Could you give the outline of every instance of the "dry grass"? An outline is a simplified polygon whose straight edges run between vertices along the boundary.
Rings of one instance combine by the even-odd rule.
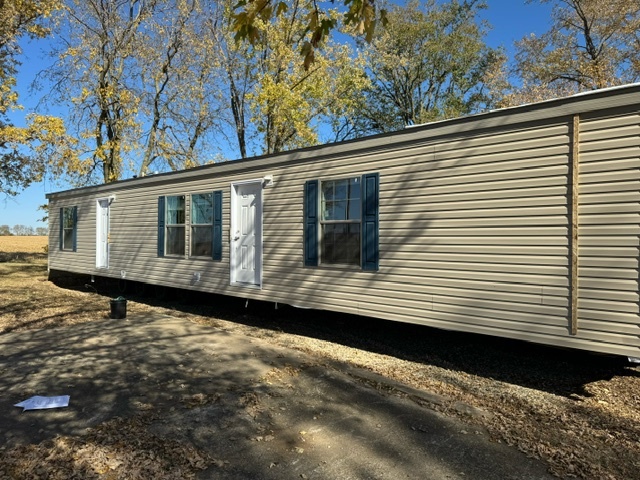
[[[28,262],[22,261],[0,262],[0,289],[2,296],[0,303],[0,333],[14,332],[37,328],[47,328],[77,324],[107,317],[109,313],[108,297],[75,290],[60,288],[47,280],[47,268],[46,259],[33,258]],[[130,302],[127,307],[134,311],[143,310],[148,307]]]
[[[38,259],[45,259],[48,246],[48,237],[44,236],[0,236],[0,262],[19,261],[32,261]]]

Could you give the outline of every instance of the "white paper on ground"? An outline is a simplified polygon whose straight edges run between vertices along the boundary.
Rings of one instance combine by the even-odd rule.
[[[24,401],[15,404],[14,406],[23,408],[23,411],[29,410],[48,409],[54,408],[67,407],[69,403],[70,397],[69,395],[64,395],[62,396],[51,396],[47,397],[43,396],[34,396]]]

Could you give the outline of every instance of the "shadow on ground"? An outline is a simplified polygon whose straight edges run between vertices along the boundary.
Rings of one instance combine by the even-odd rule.
[[[368,388],[309,356],[273,346],[263,341],[169,317],[150,316],[118,320],[103,320],[67,327],[0,335],[0,362],[3,414],[0,418],[0,442],[6,447],[40,442],[61,435],[81,438],[88,429],[115,417],[130,417],[151,411],[155,417],[144,428],[157,436],[195,446],[213,460],[198,478],[260,479],[297,478],[547,478],[544,466],[511,448],[490,442],[483,430],[472,431],[457,419],[449,418],[407,400]],[[11,404],[35,395],[71,395],[70,406],[65,409],[22,412]],[[135,436],[109,450],[113,455],[140,448]]]
[[[158,292],[148,285],[144,288],[130,281],[124,290],[117,281],[103,280],[96,286],[101,293],[113,295],[125,294],[130,299],[184,313],[223,319],[248,326],[320,339],[347,346],[387,355],[406,360],[464,372],[562,396],[590,396],[583,386],[601,380],[609,380],[616,376],[640,375],[637,370],[630,368],[626,357],[611,356],[576,350],[564,349],[496,337],[448,331],[421,326],[326,311],[302,310],[280,304],[277,310],[274,304],[219,295],[163,288]],[[75,288],[86,290],[86,286],[75,283]]]

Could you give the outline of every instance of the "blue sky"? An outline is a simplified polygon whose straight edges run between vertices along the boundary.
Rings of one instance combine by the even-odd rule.
[[[529,3],[524,0],[487,0],[489,8],[481,15],[491,24],[492,29],[486,37],[487,43],[493,47],[501,46],[507,49],[507,53],[512,56],[513,42],[531,33],[542,34],[548,27],[550,16],[549,4]],[[0,225],[6,224],[12,227],[17,224],[35,227],[42,227],[47,225],[39,221],[44,213],[38,210],[39,206],[46,203],[45,193],[63,190],[69,187],[46,180],[31,186],[15,198],[0,198]],[[26,114],[34,111],[37,107],[38,97],[30,92],[29,88],[37,73],[45,66],[47,61],[42,52],[47,47],[45,39],[34,42],[26,42],[23,47],[24,51],[23,64],[18,75],[18,92],[20,96],[20,102],[25,108],[12,114],[10,118],[17,125],[22,125]]]

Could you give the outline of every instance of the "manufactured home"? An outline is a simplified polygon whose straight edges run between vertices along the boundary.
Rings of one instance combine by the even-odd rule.
[[[402,131],[343,142],[49,194],[49,268],[52,275],[70,272],[340,312],[640,358],[639,274],[640,214],[640,83],[409,128]]]

